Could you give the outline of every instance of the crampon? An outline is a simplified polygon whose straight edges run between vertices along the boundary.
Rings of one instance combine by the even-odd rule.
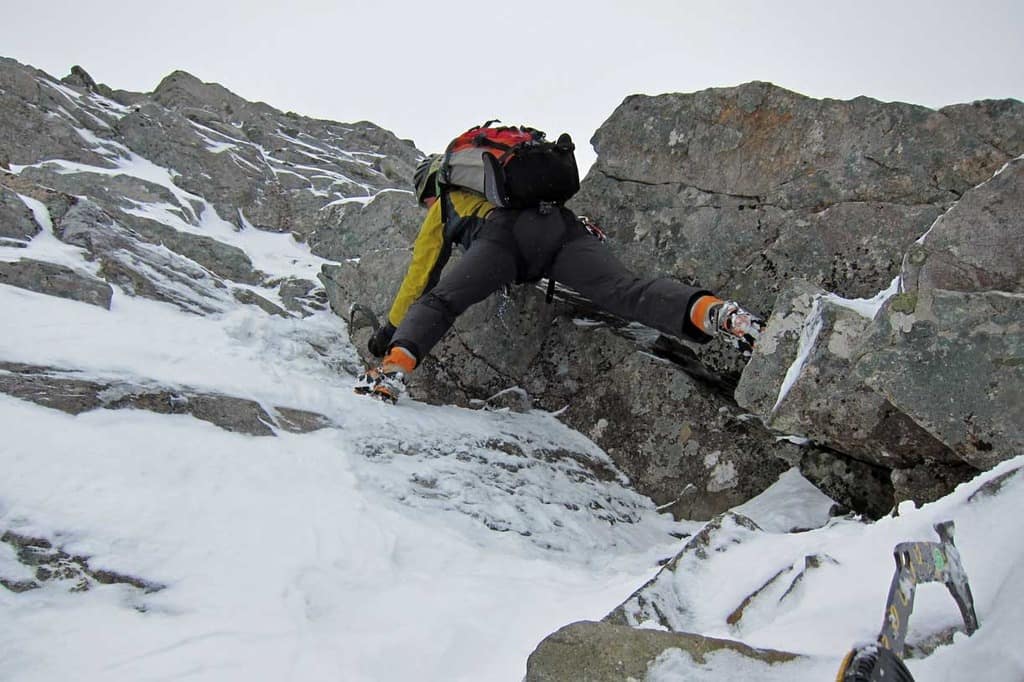
[[[406,389],[406,382],[404,373],[400,370],[385,370],[381,367],[376,367],[368,370],[359,376],[353,390],[356,394],[370,396],[392,404],[396,404],[400,396]]]

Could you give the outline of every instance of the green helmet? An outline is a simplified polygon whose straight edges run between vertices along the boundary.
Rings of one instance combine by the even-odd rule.
[[[418,203],[423,204],[427,198],[437,196],[437,173],[440,168],[443,157],[441,154],[434,154],[426,157],[419,163],[414,172],[414,190]]]

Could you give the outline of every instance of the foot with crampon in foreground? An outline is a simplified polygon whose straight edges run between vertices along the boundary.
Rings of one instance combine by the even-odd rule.
[[[396,346],[390,350],[377,367],[369,369],[358,377],[354,390],[357,394],[370,396],[393,404],[397,402],[400,395],[406,391],[407,377],[414,369],[417,363],[415,357],[406,349]]]

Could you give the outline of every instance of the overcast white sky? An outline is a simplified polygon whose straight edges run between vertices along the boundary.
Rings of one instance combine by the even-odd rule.
[[[306,115],[342,121],[370,120],[416,142],[423,152],[439,150],[453,134],[490,118],[533,125],[554,134],[568,130],[581,148],[581,166],[593,161],[588,139],[626,95],[686,92],[762,79],[814,97],[850,98],[862,95],[935,107],[985,98],[1024,98],[1024,0],[762,0],[621,0],[488,2],[484,0],[296,0],[274,3],[257,0],[49,0],[35,3],[6,0],[0,14],[0,54],[62,77],[78,63],[98,81],[117,89],[150,92],[167,73],[180,69],[225,86],[245,98]]]

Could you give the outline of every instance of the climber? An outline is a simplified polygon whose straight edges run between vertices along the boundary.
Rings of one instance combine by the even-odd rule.
[[[718,334],[729,338],[748,351],[757,340],[764,323],[758,316],[703,289],[689,286],[669,278],[641,278],[629,271],[603,243],[603,233],[559,204],[530,208],[498,208],[482,194],[460,186],[444,185],[438,181],[443,155],[431,155],[420,163],[414,173],[415,197],[428,212],[415,241],[411,262],[384,324],[369,339],[368,350],[383,361],[360,376],[355,390],[394,403],[405,389],[407,377],[466,309],[507,284],[538,281],[542,277],[564,284],[610,313],[698,343],[706,343]],[[466,250],[462,258],[442,276],[442,271],[456,243]]]

